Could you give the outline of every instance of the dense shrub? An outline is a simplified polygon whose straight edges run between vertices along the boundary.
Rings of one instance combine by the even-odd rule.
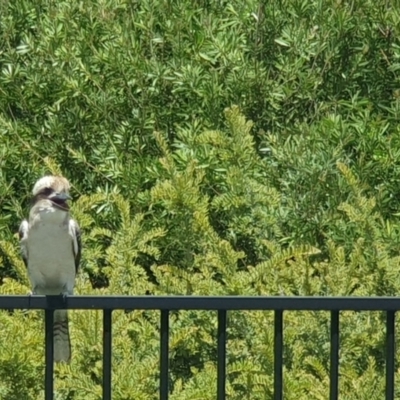
[[[84,252],[77,294],[328,295],[395,295],[400,292],[399,249],[400,95],[400,13],[390,2],[291,0],[277,2],[237,1],[123,1],[39,1],[17,0],[1,4],[0,33],[0,274],[2,294],[28,293],[29,287],[26,272],[18,252],[17,227],[25,215],[33,182],[45,173],[61,173],[70,179],[74,188],[73,213],[83,229]],[[113,395],[115,399],[156,399],[158,387],[159,313],[138,311],[114,312]],[[216,361],[216,315],[212,312],[178,312],[171,314],[171,400],[215,399]],[[228,399],[255,399],[273,398],[273,315],[268,312],[233,312],[229,314],[228,371]],[[285,313],[285,399],[327,399],[329,388],[329,315],[323,312]],[[0,399],[43,399],[43,324],[40,312],[0,312],[2,349],[0,353]],[[345,313],[341,313],[341,393],[345,399],[382,399],[384,390],[384,319],[380,313]],[[101,399],[101,312],[71,312],[73,351],[73,364],[57,366],[56,399]]]

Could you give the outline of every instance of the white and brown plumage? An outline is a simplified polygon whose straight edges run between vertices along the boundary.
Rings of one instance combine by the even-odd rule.
[[[67,179],[57,176],[45,176],[37,181],[32,191],[33,197],[28,220],[22,221],[19,230],[21,253],[28,270],[28,274],[32,287],[33,294],[48,295],[72,295],[79,266],[81,254],[80,230],[78,224],[70,216],[68,202],[70,185]],[[54,314],[54,361],[59,362],[69,362],[71,357],[71,349],[68,324],[68,315],[66,310],[56,310]]]

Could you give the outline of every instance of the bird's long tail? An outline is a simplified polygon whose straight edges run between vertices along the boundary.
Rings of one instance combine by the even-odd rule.
[[[69,332],[68,319],[68,315],[67,310],[55,310],[54,315],[53,333],[54,337],[54,362],[64,362],[69,363],[71,358],[71,346]]]

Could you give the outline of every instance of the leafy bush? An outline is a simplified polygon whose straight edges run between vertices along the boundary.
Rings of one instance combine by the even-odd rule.
[[[1,4],[0,37],[0,209],[0,294],[27,294],[30,285],[19,253],[16,231],[26,212],[33,182],[45,173],[61,173],[70,179],[74,188],[73,213],[83,229],[84,254],[76,292],[80,294],[324,295],[395,295],[400,291],[399,264],[400,223],[398,206],[400,153],[399,132],[399,13],[396,8],[368,0],[350,2],[285,0],[280,2],[232,1],[83,1],[37,2],[19,0]],[[171,400],[215,399],[217,315],[211,311],[171,312]],[[159,312],[113,312],[113,399],[156,399],[158,390]],[[227,393],[230,399],[267,399],[273,396],[273,315],[269,312],[230,312],[229,316],[228,371]],[[329,315],[324,312],[285,312],[285,399],[326,399],[329,391]],[[342,313],[341,318],[340,391],[345,399],[382,399],[384,390],[384,320],[381,313]],[[0,397],[7,399],[43,399],[43,329],[41,312],[0,312],[3,350],[0,354]],[[56,366],[56,399],[101,399],[102,315],[94,311],[71,311],[73,364]]]

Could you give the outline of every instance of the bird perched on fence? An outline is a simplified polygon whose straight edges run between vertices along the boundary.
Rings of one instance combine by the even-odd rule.
[[[32,288],[32,294],[45,295],[72,295],[81,257],[81,238],[80,229],[76,221],[71,219],[68,205],[70,184],[66,178],[58,176],[45,176],[38,180],[32,189],[33,198],[28,220],[22,221],[19,230],[20,242],[22,257],[27,268],[29,278]],[[71,348],[68,323],[68,315],[66,310],[56,310],[54,314],[54,362],[69,362],[71,357]]]

